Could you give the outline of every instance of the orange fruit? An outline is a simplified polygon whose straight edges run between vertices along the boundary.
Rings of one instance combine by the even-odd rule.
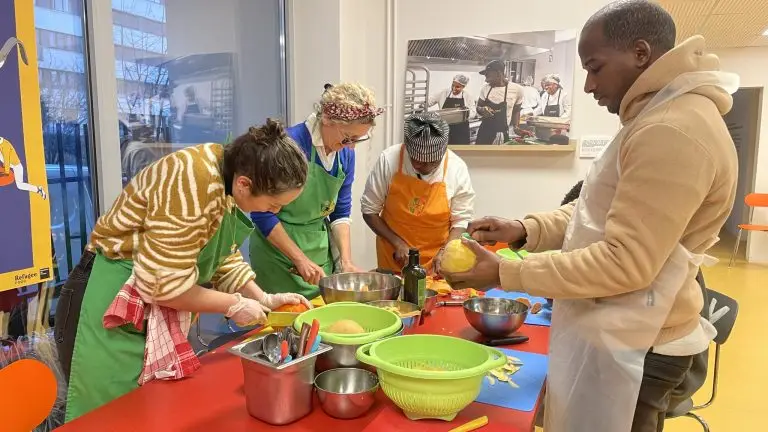
[[[284,312],[301,313],[306,311],[309,309],[303,304],[286,304],[272,311],[277,312]]]

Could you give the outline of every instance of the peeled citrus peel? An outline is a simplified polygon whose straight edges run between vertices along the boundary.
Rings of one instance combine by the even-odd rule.
[[[515,357],[507,356],[507,363],[503,366],[499,368],[491,370],[486,376],[486,378],[491,386],[495,385],[497,381],[507,383],[514,388],[518,388],[520,387],[510,378],[520,370],[523,365],[522,361]]]

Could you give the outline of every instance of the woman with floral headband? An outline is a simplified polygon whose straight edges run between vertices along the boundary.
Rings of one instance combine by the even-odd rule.
[[[251,217],[257,228],[250,238],[250,258],[252,267],[259,275],[260,286],[269,293],[290,292],[302,294],[308,299],[313,299],[319,295],[318,284],[321,278],[334,271],[351,272],[359,271],[351,257],[350,234],[351,194],[355,168],[354,146],[369,139],[370,129],[374,126],[376,117],[384,112],[375,106],[374,92],[358,84],[344,83],[334,86],[327,86],[315,111],[304,122],[287,129],[288,134],[299,144],[310,162],[307,182],[302,194],[278,213],[264,212],[251,213]],[[330,246],[329,230],[339,253],[339,268],[335,268]]]

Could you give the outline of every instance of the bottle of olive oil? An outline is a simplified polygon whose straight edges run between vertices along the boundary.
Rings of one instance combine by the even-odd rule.
[[[416,304],[423,309],[426,297],[426,280],[427,272],[420,264],[420,255],[418,249],[409,249],[409,263],[402,269],[402,273],[404,281],[403,297],[404,301]]]

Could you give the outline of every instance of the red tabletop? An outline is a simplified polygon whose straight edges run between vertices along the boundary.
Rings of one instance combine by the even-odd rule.
[[[82,432],[95,431],[164,431],[206,432],[214,430],[239,431],[268,431],[273,430],[303,432],[318,431],[350,432],[355,431],[445,431],[482,416],[488,416],[490,422],[482,431],[532,431],[540,401],[531,413],[477,403],[470,404],[451,424],[441,421],[409,421],[396,406],[391,403],[380,390],[377,394],[377,402],[366,416],[352,420],[336,420],[326,415],[315,400],[315,409],[310,415],[292,424],[280,427],[267,425],[250,416],[246,410],[241,362],[239,358],[226,352],[226,346],[201,357],[202,366],[192,377],[179,381],[153,381],[126,395],[65,425],[57,430]],[[408,333],[445,334],[472,340],[480,340],[480,336],[466,321],[461,307],[448,306],[437,309],[420,327]],[[516,350],[545,354],[548,346],[549,327],[523,325],[519,333],[530,336],[530,342],[510,347]]]

